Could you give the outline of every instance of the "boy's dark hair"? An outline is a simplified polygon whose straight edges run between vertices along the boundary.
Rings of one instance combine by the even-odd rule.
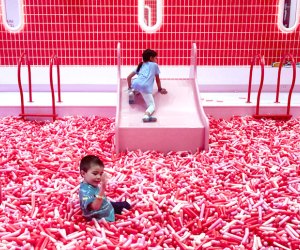
[[[104,166],[103,162],[99,159],[100,158],[94,155],[88,155],[86,156],[81,159],[80,166],[80,171],[82,171],[86,172],[90,169],[92,165],[98,165],[102,167],[104,167]]]
[[[144,61],[145,62],[151,61],[150,60],[151,57],[155,57],[157,56],[157,52],[153,50],[149,49],[146,49],[142,54],[143,62],[142,62],[140,63],[139,64],[137,68],[137,73],[138,73],[143,64]]]

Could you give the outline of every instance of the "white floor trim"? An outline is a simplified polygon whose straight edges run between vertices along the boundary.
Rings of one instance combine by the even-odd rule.
[[[61,103],[56,102],[57,112],[59,116],[74,115],[81,115],[88,116],[95,115],[111,117],[115,116],[117,101],[117,94],[110,92],[106,93],[100,92],[85,92],[81,93],[77,92],[66,92],[61,94],[63,102]],[[206,113],[215,117],[216,118],[229,118],[234,115],[252,115],[255,111],[257,94],[253,93],[251,97],[251,103],[246,103],[247,93],[245,92],[237,92],[233,93],[227,92],[211,92],[207,93],[201,93],[202,104]],[[280,103],[274,103],[275,99],[275,93],[268,93],[270,92],[261,94],[261,113],[273,113],[277,114],[286,112],[287,101],[288,93],[280,93]],[[0,92],[0,116],[18,115],[20,112],[20,96],[18,92]],[[26,112],[50,112],[51,104],[51,96],[49,92],[35,92],[33,95],[33,103],[29,103],[28,93],[25,93],[25,108]],[[291,114],[296,117],[300,117],[300,92],[297,93],[293,93],[291,105]]]

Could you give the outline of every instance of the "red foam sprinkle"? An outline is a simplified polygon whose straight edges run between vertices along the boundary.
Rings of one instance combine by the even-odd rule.
[[[210,119],[210,150],[206,152],[171,152],[165,155],[154,151],[144,153],[139,151],[124,152],[118,155],[114,154],[114,120],[96,117],[66,117],[52,123],[23,121],[17,118],[7,117],[0,119],[0,166],[1,170],[0,209],[0,248],[19,249],[62,249],[109,249],[129,249],[144,249],[157,246],[165,248],[196,249],[258,249],[262,247],[278,247],[286,249],[299,249],[300,219],[300,179],[299,175],[300,139],[300,119],[293,119],[287,122],[267,120],[254,120],[249,117],[236,117],[229,121]],[[115,201],[127,199],[133,206],[132,210],[123,212],[114,224],[102,220],[88,222],[83,219],[79,206],[78,195],[78,185],[81,180],[78,169],[78,162],[85,154],[96,154],[104,161],[107,173],[111,175],[107,195]]]

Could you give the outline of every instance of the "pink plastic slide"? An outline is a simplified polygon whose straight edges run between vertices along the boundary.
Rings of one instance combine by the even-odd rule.
[[[128,88],[126,79],[120,79],[120,65],[118,65],[119,82],[118,91],[118,102],[116,120],[116,151],[132,150],[141,149],[142,151],[153,150],[167,153],[170,151],[190,151],[195,152],[198,148],[208,150],[209,126],[208,118],[204,112],[199,95],[199,90],[197,84],[196,61],[196,45],[193,43],[191,61],[191,68],[190,77],[186,79],[177,79],[167,80],[161,79],[162,86],[168,90],[168,95],[163,95],[155,91],[154,96],[156,107],[154,115],[157,119],[157,122],[147,123],[143,123],[142,119],[146,106],[141,95],[137,95],[135,99],[135,104],[128,104]],[[120,46],[118,43],[118,62],[120,62]]]

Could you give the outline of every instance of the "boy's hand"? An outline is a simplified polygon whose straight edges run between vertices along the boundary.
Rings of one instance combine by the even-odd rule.
[[[158,91],[162,94],[167,94],[168,93],[166,89],[164,88],[162,88]]]
[[[108,177],[107,173],[103,173],[101,177],[101,184],[102,186],[106,186],[108,178]]]

